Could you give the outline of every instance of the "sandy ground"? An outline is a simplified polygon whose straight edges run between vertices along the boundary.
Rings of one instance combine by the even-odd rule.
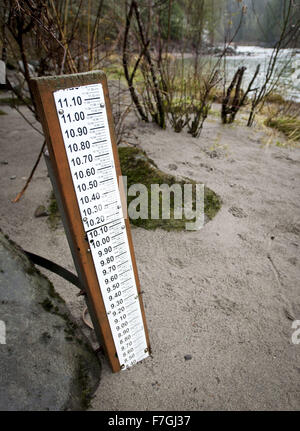
[[[137,124],[133,132],[137,136],[136,140],[161,169],[169,173],[187,176],[199,182],[204,182],[221,196],[223,203],[222,208],[213,221],[197,232],[184,232],[146,231],[140,228],[132,229],[136,255],[153,352],[153,357],[147,359],[130,370],[113,375],[104,358],[101,382],[90,409],[99,410],[296,410],[300,409],[300,344],[294,346],[291,341],[293,319],[300,319],[300,280],[299,258],[300,238],[300,150],[263,145],[263,132],[236,125],[223,128],[216,117],[206,122],[201,138],[194,139],[187,135],[161,131],[152,125]],[[34,211],[39,204],[47,205],[51,187],[44,162],[40,166],[24,198],[16,205],[10,201],[22,187],[40,148],[43,139],[13,111],[7,107],[8,116],[0,116],[1,161],[1,228],[24,248],[53,260],[72,270],[73,266],[63,227],[51,231],[46,218],[34,218]],[[76,297],[77,290],[58,277],[43,271],[49,276],[79,322],[84,305],[83,300]],[[84,331],[95,341],[89,329]],[[192,355],[190,360],[185,360],[185,355]]]

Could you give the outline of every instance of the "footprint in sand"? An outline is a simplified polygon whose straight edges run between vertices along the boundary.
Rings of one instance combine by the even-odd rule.
[[[234,206],[228,209],[230,210],[228,210],[234,217],[241,218],[246,218],[248,216],[244,211],[242,208],[234,207]]]
[[[183,268],[185,266],[183,262],[180,259],[176,258],[169,258],[168,260],[171,265],[176,266],[180,268]]]

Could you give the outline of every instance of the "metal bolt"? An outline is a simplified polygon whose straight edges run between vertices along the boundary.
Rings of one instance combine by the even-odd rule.
[[[121,366],[121,369],[124,369],[125,367],[125,365],[123,363]]]
[[[65,113],[64,112],[64,110],[63,109],[59,109],[58,113],[61,114]]]
[[[144,351],[146,354],[148,352],[148,348],[145,348]]]
[[[105,107],[105,104],[104,103],[100,103],[100,107],[103,108]]]
[[[108,311],[107,315],[110,315],[111,313],[111,311]]]
[[[125,225],[124,225],[120,228],[125,229]]]
[[[136,294],[135,299],[138,299],[138,295],[137,296]]]
[[[89,254],[91,252],[90,248],[88,248],[87,251]]]

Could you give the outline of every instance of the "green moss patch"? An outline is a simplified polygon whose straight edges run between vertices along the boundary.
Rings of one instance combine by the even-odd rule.
[[[165,173],[158,169],[155,163],[142,150],[132,147],[121,147],[118,149],[122,174],[127,177],[127,189],[136,184],[141,184],[147,187],[147,203],[144,204],[148,206],[148,218],[129,219],[132,225],[149,229],[161,228],[168,231],[175,230],[186,230],[186,222],[192,222],[195,220],[189,220],[184,217],[178,219],[174,218],[174,213],[176,206],[174,209],[174,194],[170,193],[170,218],[166,219],[162,218],[162,193],[159,194],[159,218],[155,219],[151,218],[151,185],[154,184],[160,185],[165,184],[170,187],[175,184],[179,184],[183,188],[184,184],[192,184],[192,189],[193,209],[195,209],[196,182],[188,178],[176,177]],[[220,209],[221,205],[221,198],[213,191],[205,186],[204,189],[204,211],[206,221],[212,219]],[[48,209],[49,216],[48,218],[51,228],[55,229],[57,227],[60,217],[56,200],[52,192]],[[129,208],[132,201],[138,198],[138,193],[134,196],[127,196],[127,203]],[[139,205],[135,210],[140,211]],[[182,203],[182,213],[184,214]]]
[[[123,176],[127,176],[127,185],[128,189],[134,184],[142,184],[146,186],[148,193],[148,209],[149,219],[143,219],[139,218],[135,220],[131,219],[131,224],[148,229],[152,229],[161,228],[167,230],[185,230],[185,226],[186,222],[191,221],[184,218],[180,219],[174,219],[174,197],[172,192],[170,198],[170,219],[162,219],[162,196],[160,193],[159,202],[160,200],[159,219],[151,219],[151,184],[156,184],[160,185],[164,184],[171,186],[178,183],[183,189],[184,184],[193,184],[193,209],[195,209],[195,188],[196,182],[187,178],[183,179],[170,175],[166,174],[158,169],[153,161],[147,157],[146,153],[136,148],[130,147],[119,147],[119,155],[122,173]],[[205,217],[211,220],[217,213],[221,206],[220,197],[205,185],[204,206]],[[136,196],[127,196],[128,206],[136,197]]]
[[[60,219],[60,215],[56,199],[53,191],[52,190],[49,203],[47,211],[49,215],[48,217],[48,221],[51,228],[52,230],[56,229],[59,223]]]

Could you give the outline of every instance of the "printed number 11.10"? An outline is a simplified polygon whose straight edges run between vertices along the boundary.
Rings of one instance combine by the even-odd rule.
[[[58,102],[61,108],[72,106],[82,105],[82,98],[79,96],[75,97],[72,97],[71,102],[66,98],[62,99],[59,99]]]

